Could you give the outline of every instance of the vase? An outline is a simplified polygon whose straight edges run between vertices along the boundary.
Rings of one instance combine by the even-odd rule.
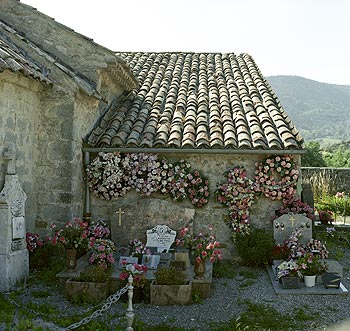
[[[283,290],[284,289],[297,289],[301,288],[300,279],[298,276],[285,276],[280,278]]]
[[[66,266],[68,271],[74,271],[77,265],[77,249],[73,248],[71,249],[67,249],[66,252]]]
[[[200,262],[196,261],[195,262],[194,271],[196,279],[197,278],[203,278],[206,272],[206,265],[205,261],[201,260]]]
[[[304,282],[306,287],[313,287],[315,286],[316,276],[317,275],[307,276],[309,275],[304,275]]]

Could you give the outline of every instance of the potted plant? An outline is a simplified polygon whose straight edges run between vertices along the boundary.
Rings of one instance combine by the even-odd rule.
[[[200,232],[196,235],[192,235],[188,227],[183,227],[180,231],[180,239],[177,239],[176,244],[182,246],[187,247],[194,254],[195,260],[195,266],[194,270],[196,277],[200,278],[204,276],[206,271],[205,265],[207,260],[214,262],[222,259],[220,247],[220,242],[216,240],[215,235],[212,233],[213,229],[210,225],[208,228],[209,232]]]
[[[301,256],[297,258],[297,264],[299,265],[300,271],[304,278],[304,282],[306,287],[311,287],[315,286],[315,282],[317,274],[318,275],[322,275],[327,269],[327,265],[325,262],[321,262],[319,256],[315,255],[310,252],[307,252]]]
[[[282,285],[282,288],[287,289],[294,289],[299,288],[301,287],[300,280],[302,276],[299,265],[293,260],[289,260],[291,261],[283,261],[277,268],[277,275]]]
[[[167,268],[159,268],[155,273],[155,280],[151,283],[150,290],[150,303],[154,305],[164,306],[165,305],[187,305],[191,304],[191,293],[192,285],[190,281],[188,281],[186,273],[182,271],[177,270],[174,266]]]
[[[78,218],[74,218],[73,221],[69,221],[65,224],[63,229],[56,231],[52,239],[52,242],[54,245],[59,244],[63,246],[66,250],[66,262],[68,270],[74,270],[77,264],[77,250],[80,249],[85,250],[87,247],[88,223],[82,221]]]
[[[132,275],[133,277],[133,303],[139,303],[146,299],[145,290],[147,284],[147,280],[145,275],[148,269],[146,265],[140,264],[128,264],[122,271],[119,276],[120,283],[121,289],[127,285],[129,276]],[[127,293],[122,295],[121,299],[126,302],[128,301]]]
[[[115,261],[113,254],[115,252],[116,248],[113,242],[109,239],[103,239],[101,238],[95,239],[95,237],[91,237],[89,242],[88,249],[88,260],[90,264],[98,265],[105,270],[112,267]]]
[[[151,252],[150,250],[146,248],[144,243],[138,239],[134,239],[129,241],[129,246],[128,244],[130,251],[129,253],[130,255],[138,258],[138,263],[140,264],[142,261],[142,257],[144,254],[147,255],[151,254]]]
[[[81,272],[79,277],[68,279],[65,284],[66,296],[68,300],[76,302],[87,303],[97,303],[104,299],[108,296],[109,290],[109,279],[111,274],[110,269],[104,269],[97,265],[89,265],[87,269]]]

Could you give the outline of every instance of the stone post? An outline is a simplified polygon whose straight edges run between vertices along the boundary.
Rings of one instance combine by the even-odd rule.
[[[3,292],[14,289],[17,282],[28,278],[29,272],[29,254],[26,245],[25,207],[26,195],[21,186],[18,179],[15,168],[15,163],[13,149],[9,148],[4,156],[9,162],[4,187],[0,193],[0,282],[0,291]]]
[[[126,315],[127,319],[127,326],[126,331],[132,331],[134,330],[132,326],[133,325],[134,317],[134,312],[132,304],[133,292],[133,278],[131,274],[128,279],[128,285],[129,283],[128,290],[128,306]]]

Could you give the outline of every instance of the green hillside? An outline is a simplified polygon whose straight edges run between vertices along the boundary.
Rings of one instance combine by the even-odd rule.
[[[283,106],[306,141],[317,140],[323,145],[350,140],[350,86],[346,85],[339,85],[323,83],[297,76],[271,76],[266,78],[269,82]]]

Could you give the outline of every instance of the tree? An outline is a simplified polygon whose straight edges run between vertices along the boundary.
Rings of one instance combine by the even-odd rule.
[[[319,142],[313,141],[306,143],[306,153],[302,156],[301,161],[301,165],[304,167],[325,167],[327,166],[326,162],[323,157],[320,149],[320,145]]]

